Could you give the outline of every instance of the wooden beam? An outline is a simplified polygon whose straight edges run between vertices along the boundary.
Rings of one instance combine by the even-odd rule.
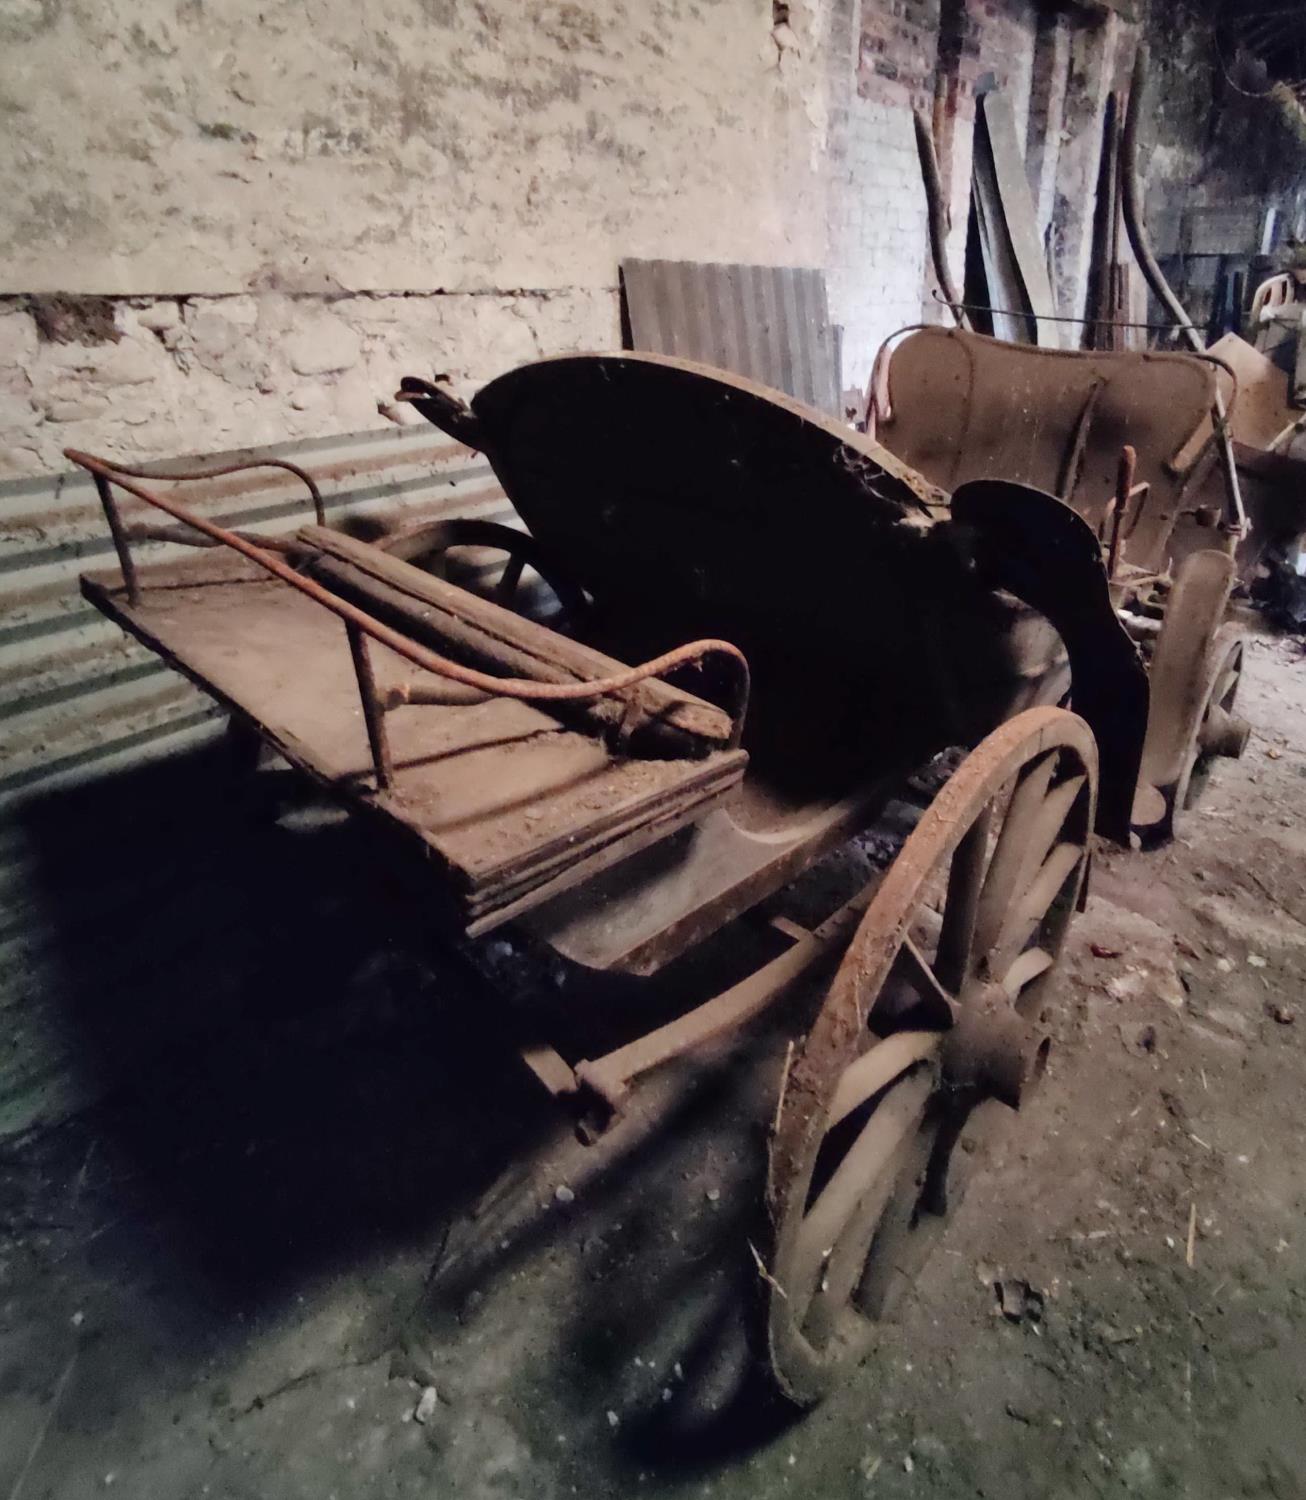
[[[297,540],[305,550],[329,561],[316,562],[312,569],[335,587],[359,591],[374,604],[384,599],[391,613],[401,613],[424,635],[441,640],[447,650],[467,652],[490,669],[547,682],[592,681],[620,673],[626,664],[354,539],[325,528],[309,526],[300,530]],[[728,744],[731,731],[730,715],[706,701],[657,679],[649,679],[626,693],[586,705],[605,720],[621,721],[633,703],[639,729],[657,740],[664,753],[701,754]]]

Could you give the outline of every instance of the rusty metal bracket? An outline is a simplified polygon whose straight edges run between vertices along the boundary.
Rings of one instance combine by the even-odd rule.
[[[467,404],[432,382],[410,376],[403,377],[394,399],[411,404],[426,420],[457,441],[474,450],[488,454],[486,434],[480,420]]]
[[[133,605],[139,604],[139,587],[138,576],[127,532],[123,525],[119,508],[109,480],[103,473],[94,472],[93,477],[119,561],[129,603]]]

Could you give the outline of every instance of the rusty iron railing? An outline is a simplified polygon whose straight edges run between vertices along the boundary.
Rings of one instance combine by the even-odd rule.
[[[648,678],[660,677],[712,654],[727,657],[736,667],[736,694],[728,746],[738,747],[747,710],[751,677],[745,655],[730,642],[711,638],[692,641],[641,664],[605,678],[564,684],[496,676],[465,666],[415,642],[300,572],[276,554],[298,551],[295,542],[265,537],[253,538],[210,521],[174,500],[145,489],[140,479],[176,481],[211,478],[269,465],[290,470],[308,486],[319,525],[324,523],[323,503],[317,486],[305,471],[282,460],[264,460],[184,473],[134,470],[71,448],[64,455],[93,477],[118,557],[129,604],[140,602],[140,582],[130,544],[135,539],[157,539],[196,545],[224,545],[335,614],[345,625],[378,788],[392,791],[396,779],[383,716],[410,699],[408,693],[383,697],[378,691],[368,640],[378,641],[416,667],[491,696],[507,697],[529,702],[582,702],[625,692]],[[193,536],[150,528],[125,528],[113,486],[172,516]]]

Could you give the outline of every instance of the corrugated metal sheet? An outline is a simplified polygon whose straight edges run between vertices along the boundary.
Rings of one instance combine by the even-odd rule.
[[[0,484],[0,1036],[0,1134],[58,1116],[101,1085],[105,1056],[127,1056],[146,1042],[164,1016],[172,1025],[180,998],[197,1017],[257,988],[267,965],[266,904],[252,903],[268,858],[262,833],[231,813],[240,789],[221,739],[222,718],[209,700],[84,603],[78,590],[79,574],[117,566],[93,484],[78,471]],[[320,480],[330,524],[349,520],[352,530],[454,514],[517,522],[486,460],[423,425],[206,456],[199,464],[262,456],[291,458]],[[284,471],[267,470],[185,485],[185,502],[223,523],[262,533],[287,533],[312,516],[302,486]],[[141,561],[163,560],[186,550],[164,544],[137,544]],[[123,509],[128,522],[144,516],[129,500]]]
[[[841,415],[841,388],[836,331],[830,322],[824,273],[814,269],[630,259],[622,262],[621,275],[632,345],[634,349],[690,359],[738,374],[784,392],[830,414]]]

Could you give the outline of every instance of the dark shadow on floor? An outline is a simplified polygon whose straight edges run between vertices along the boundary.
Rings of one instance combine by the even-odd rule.
[[[225,743],[31,803],[22,816],[32,875],[22,911],[32,1000],[52,1014],[83,1093],[102,1098],[92,1124],[122,1192],[113,1208],[125,1222],[154,1223],[151,1254],[163,1245],[173,1273],[208,1307],[249,1309],[321,1272],[387,1248],[437,1241],[440,1229],[539,1130],[542,1105],[508,1051],[495,1043],[493,1018],[476,977],[453,960],[435,966],[414,952],[413,916],[373,839],[330,819],[292,834],[274,820],[282,787],[265,772],[252,779]]]
[[[324,1274],[357,1272],[372,1285],[376,1268],[405,1260],[423,1270],[489,1187],[526,1164],[527,1194],[539,1205],[539,1185],[529,1180],[531,1149],[566,1132],[558,1113],[513,1057],[512,1042],[531,1032],[565,1038],[571,1057],[591,1056],[724,987],[785,945],[762,921],[741,923],[649,983],[568,972],[512,935],[495,934],[470,955],[441,946],[432,892],[376,833],[287,802],[284,773],[254,775],[222,744],[30,804],[22,822],[34,878],[20,918],[30,927],[32,991],[54,1015],[80,1081],[103,1100],[77,1130],[97,1150],[96,1274],[117,1286],[138,1280],[163,1294],[122,1304],[169,1322],[187,1368],[203,1350],[247,1339],[250,1318],[275,1317]],[[751,1265],[745,1249],[760,1200],[765,1125],[773,1113],[775,1077],[730,1064],[694,1079],[635,1149],[577,1196],[576,1210],[598,1226],[576,1271],[580,1290],[558,1367],[540,1370],[579,1419],[609,1392],[628,1347],[652,1326],[666,1323],[668,1362],[681,1365],[674,1400],[631,1409],[614,1447],[631,1467],[707,1468],[774,1438],[792,1414],[760,1398],[743,1335]],[[650,1252],[649,1233],[692,1221],[705,1200],[681,1189],[721,1130],[738,1138],[737,1170],[677,1253]],[[501,1283],[559,1230],[559,1215],[537,1213],[529,1228],[469,1270],[460,1292]],[[417,1287],[410,1273],[378,1289],[381,1344],[400,1345]],[[861,857],[835,881],[821,873],[815,907],[822,914],[866,874]]]

